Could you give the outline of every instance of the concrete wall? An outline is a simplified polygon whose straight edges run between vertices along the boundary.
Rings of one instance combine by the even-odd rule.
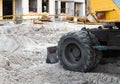
[[[1,17],[3,15],[3,11],[2,4],[2,0],[0,0],[0,15]],[[0,21],[2,18],[0,17]]]

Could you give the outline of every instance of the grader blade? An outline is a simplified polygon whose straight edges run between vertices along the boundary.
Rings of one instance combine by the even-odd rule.
[[[50,46],[52,47],[48,47],[47,50],[47,56],[46,63],[51,63],[49,64],[57,63],[58,62],[58,58],[56,50],[57,50],[57,46]]]

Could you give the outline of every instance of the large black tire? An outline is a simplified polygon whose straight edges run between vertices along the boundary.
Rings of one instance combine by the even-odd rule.
[[[101,57],[101,55],[100,51],[96,50],[91,46],[93,46],[98,44],[96,39],[94,35],[90,33],[90,34],[87,33],[89,32],[85,31],[78,31],[80,32],[75,32],[69,33],[65,35],[62,37],[61,38],[58,44],[58,56],[62,65],[63,65],[63,68],[69,70],[74,71],[85,72],[89,71],[98,64],[99,61]],[[91,37],[91,38],[90,40],[89,34]],[[92,38],[93,41],[91,41]]]
[[[94,59],[94,63],[92,68],[96,67],[100,61],[102,57],[102,52],[100,50],[96,49],[94,49],[92,48],[93,53],[95,57]],[[95,46],[100,45],[99,41],[98,40],[95,36],[94,34],[90,33],[90,36],[92,41],[91,42],[91,46]]]

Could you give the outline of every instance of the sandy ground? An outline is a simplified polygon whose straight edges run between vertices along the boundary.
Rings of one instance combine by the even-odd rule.
[[[83,27],[91,28],[95,28],[100,25],[84,25],[72,24],[65,22],[49,22],[41,25],[39,24],[26,23],[20,24],[9,24],[4,26],[0,26],[0,84],[120,84],[120,57],[114,58],[109,58],[107,59],[107,63],[103,64],[101,64],[92,71],[87,73],[74,72],[66,70],[64,70],[62,66],[58,63],[52,64],[48,64],[46,63],[47,53],[47,47],[57,45],[58,42],[61,36],[66,33],[72,31],[78,31]]]

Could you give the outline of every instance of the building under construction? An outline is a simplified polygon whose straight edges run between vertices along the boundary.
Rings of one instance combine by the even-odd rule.
[[[16,18],[16,15],[22,15],[31,14],[40,14],[45,12],[51,14],[60,14],[62,13],[71,15],[84,16],[85,16],[85,1],[83,0],[0,0],[0,16],[13,15],[15,15],[15,16],[8,17],[11,19]],[[4,17],[5,18],[1,17],[0,17],[0,19],[7,19]],[[21,16],[23,17],[21,18],[29,18],[27,17]]]

